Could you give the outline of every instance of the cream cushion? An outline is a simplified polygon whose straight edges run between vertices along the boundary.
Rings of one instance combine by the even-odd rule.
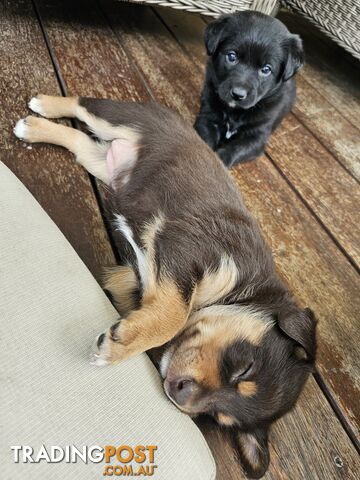
[[[60,231],[19,180],[0,162],[0,419],[0,477],[5,480],[28,479],[90,480],[103,478],[104,463],[64,463],[14,463],[11,445],[32,445],[36,454],[41,447],[74,445],[78,447],[96,445],[156,445],[154,480],[213,479],[215,475],[214,461],[205,440],[191,419],[177,410],[164,396],[158,373],[145,354],[118,365],[100,368],[89,365],[89,355],[95,336],[118,319],[117,314],[97,283]]]

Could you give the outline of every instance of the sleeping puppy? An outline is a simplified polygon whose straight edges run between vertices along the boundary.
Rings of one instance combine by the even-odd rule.
[[[255,220],[246,209],[236,186],[217,156],[177,114],[156,104],[119,103],[108,100],[39,96],[30,101],[30,108],[47,118],[77,117],[101,140],[97,142],[82,132],[32,115],[17,123],[14,134],[28,142],[47,142],[64,146],[75,154],[77,161],[93,175],[105,182],[116,241],[127,259],[125,264],[111,270],[106,283],[122,316],[117,323],[99,335],[93,361],[99,366],[130,358],[159,345],[166,345],[160,366],[166,394],[179,409],[190,415],[209,414],[223,427],[231,427],[243,466],[249,476],[260,477],[266,470],[269,460],[267,437],[270,424],[293,407],[314,364],[316,346],[314,317],[310,310],[299,308],[276,272],[271,253],[262,236]]]
[[[195,123],[195,128],[204,141],[216,152],[227,167],[256,158],[263,153],[267,140],[272,132],[291,109],[295,99],[296,89],[294,76],[303,64],[303,49],[300,37],[289,33],[286,27],[279,20],[260,13],[248,11],[223,16],[207,26],[205,33],[205,41],[207,52],[210,56],[207,67],[205,82],[202,93],[200,110]]]

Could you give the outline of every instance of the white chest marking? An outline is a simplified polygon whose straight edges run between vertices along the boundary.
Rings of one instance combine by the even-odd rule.
[[[228,121],[227,123],[227,130],[225,135],[226,139],[230,139],[233,135],[237,133],[237,129],[233,130],[230,130],[230,125]]]

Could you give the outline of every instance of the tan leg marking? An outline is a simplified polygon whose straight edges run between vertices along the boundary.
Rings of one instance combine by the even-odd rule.
[[[238,384],[238,390],[241,395],[246,397],[253,396],[255,395],[257,391],[257,387],[256,382],[252,381],[243,381]]]
[[[110,292],[113,300],[118,311],[123,315],[125,315],[135,308],[134,293],[139,288],[138,280],[133,268],[130,266],[117,266],[115,267],[107,268],[104,275],[104,288]]]
[[[92,114],[84,107],[77,105],[75,115],[78,119],[85,123],[90,130],[99,138],[106,141],[111,141],[115,139],[124,139],[130,141],[135,146],[139,143],[140,135],[136,130],[137,129],[124,125],[114,125]]]
[[[189,308],[184,302],[181,294],[175,284],[168,280],[158,285],[156,292],[152,295],[144,295],[142,307],[138,310],[133,311],[126,317],[106,331],[101,343],[94,356],[95,358],[93,363],[101,365],[126,359],[134,356],[150,349],[151,348],[162,345],[174,337],[184,326],[186,322]]]
[[[229,415],[224,414],[222,413],[218,413],[217,415],[217,419],[220,424],[226,426],[232,426],[236,424],[237,423],[235,418]]]
[[[86,149],[82,157],[77,151],[78,160],[89,172],[109,185],[118,168],[120,169],[131,170],[136,161],[140,135],[135,128],[123,125],[114,125],[92,114],[84,107],[80,106],[78,97],[61,97],[42,95],[30,99],[29,107],[35,112],[47,118],[57,118],[64,117],[77,118],[86,124],[89,130],[95,134],[100,139],[104,141],[112,141],[123,142],[123,152],[117,152],[118,156],[114,158],[110,155],[111,163],[104,165],[98,162],[98,155],[91,149],[89,153]],[[102,148],[105,150],[105,162],[107,159],[107,154],[112,152],[111,145]],[[101,162],[103,161],[103,152],[101,152]],[[116,171],[111,171],[111,166]],[[122,180],[128,180],[127,176]],[[57,143],[59,144],[68,147],[62,143]]]
[[[51,122],[45,119],[32,116],[29,116],[25,119],[19,120],[14,130],[15,135],[19,138],[31,143],[49,143],[62,146],[66,148],[76,155],[76,159],[87,171],[107,184],[109,184],[109,180],[105,161],[108,145],[93,141],[84,133],[73,128]]]
[[[39,94],[31,99],[28,105],[30,109],[34,112],[39,114],[47,118],[60,118],[64,117],[73,118],[76,116],[76,108],[78,105],[78,97],[69,97],[51,96]]]
[[[140,136],[136,129],[128,126],[120,125],[114,125],[90,113],[86,108],[79,105],[79,97],[65,97],[49,96],[40,94],[30,100],[29,107],[36,113],[48,118],[58,118],[63,117],[76,118],[85,123],[88,127],[98,138],[106,141],[110,141],[123,138],[137,144]]]

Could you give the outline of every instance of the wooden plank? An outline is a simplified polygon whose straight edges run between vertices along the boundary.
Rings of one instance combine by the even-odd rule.
[[[197,68],[189,57],[179,46],[152,10],[131,5],[121,5],[121,11],[114,9],[109,12],[109,4],[104,5],[100,2],[111,18],[111,23],[114,31],[118,33],[118,39],[132,60],[136,63],[140,73],[149,86],[154,97],[162,103],[182,113],[182,115],[192,120],[199,106],[199,94],[202,84],[202,76],[194,72]]]
[[[47,20],[52,26],[51,32],[53,43],[60,46],[61,42],[66,38],[66,48],[57,48],[56,53],[57,62],[61,65],[69,64],[66,73],[66,77],[63,77],[64,85],[67,95],[74,95],[85,96],[89,94],[88,84],[92,86],[91,95],[101,98],[111,98],[119,100],[131,98],[135,101],[149,100],[150,96],[136,70],[136,66],[128,57],[109,27],[94,0],[88,2],[82,1],[76,2],[68,8],[66,2],[59,2],[55,0],[50,0],[46,2],[47,8]],[[80,37],[82,38],[81,44],[72,40]],[[35,2],[42,8],[43,4],[39,2]],[[79,72],[81,72],[81,81],[79,81]]]
[[[340,162],[358,181],[360,178],[360,148],[359,143],[360,133],[359,129],[350,122],[324,97],[324,93],[319,93],[309,81],[305,71],[298,75],[297,84],[297,100],[293,110],[295,115],[321,142]]]
[[[195,15],[185,11],[179,11],[169,8],[158,7],[154,9],[157,14],[187,53],[193,61],[197,63],[202,70],[205,70],[205,65],[207,58],[205,47],[203,42],[199,40],[203,38],[206,25],[202,18],[198,15]],[[208,20],[212,20],[210,16]]]
[[[0,89],[2,93],[0,101],[0,122],[2,129],[0,140],[0,159],[10,168],[32,193],[65,235],[95,277],[100,281],[103,265],[114,263],[114,258],[88,175],[74,163],[72,156],[62,149],[41,145],[28,146],[16,139],[12,131],[16,121],[29,113],[26,105],[30,98],[40,91],[49,94],[59,94],[59,88],[48,52],[30,0],[15,0],[11,2],[5,1],[0,2]]]
[[[215,19],[211,17],[204,17],[187,12],[184,11],[179,15],[177,11],[163,8],[156,8],[156,13],[170,30],[178,42],[184,50],[201,69],[203,70],[208,57],[207,56],[203,39],[205,29],[207,24]],[[191,35],[191,39],[189,43],[188,35]]]
[[[294,116],[290,114],[284,120],[280,128],[276,130],[271,137],[266,150],[274,161],[281,169],[284,174],[314,212],[339,243],[355,264],[359,267],[360,259],[360,245],[359,241],[360,233],[360,189],[355,179],[348,175],[311,133],[300,124]],[[336,135],[342,135],[337,130]]]
[[[341,428],[340,424],[335,425],[332,421],[333,413],[329,405],[323,405],[321,393],[318,389],[314,388],[315,383],[312,379],[306,386],[303,394],[295,410],[286,417],[286,425],[282,420],[276,424],[272,441],[272,464],[270,468],[270,478],[292,479],[331,479],[340,478],[349,480],[358,478],[359,466],[359,458],[354,449],[349,443],[345,433]],[[316,437],[319,445],[319,449],[315,452],[308,440],[308,432]],[[295,428],[301,431],[300,437],[295,433]],[[294,445],[294,449],[287,448],[290,444]],[[349,463],[348,458],[353,459]]]
[[[111,15],[113,29],[118,34],[119,52],[126,51],[132,60],[136,60],[139,71],[152,88],[153,93],[157,95],[168,104],[178,106],[178,92],[170,80],[174,77],[174,70],[170,71],[172,62],[177,69],[184,69],[189,63],[189,59],[185,60],[182,51],[171,38],[159,21],[148,8],[112,3],[103,3],[105,7]],[[305,225],[310,221],[309,231],[304,241],[301,229],[299,233],[295,227],[284,222],[281,228],[281,239],[284,239],[282,230],[286,228],[289,245],[274,241],[277,245],[276,259],[279,266],[285,270],[291,283],[296,283],[298,271],[293,272],[291,268],[293,265],[301,271],[305,256],[314,247],[312,239],[313,229],[316,233],[315,240],[321,242],[312,257],[317,261],[315,270],[310,273],[320,275],[318,283],[321,287],[321,268],[324,261],[331,274],[338,268],[345,273],[349,266],[337,249],[288,187],[286,183],[268,161],[264,158],[264,165],[260,166],[272,180],[274,191],[281,190],[286,206],[290,196],[295,201],[295,226],[300,218]],[[70,72],[74,70],[76,55],[66,56],[67,50],[74,51],[77,47],[81,52],[84,36],[80,31],[76,36],[72,35],[70,44],[68,32],[62,33],[61,9],[55,4],[49,6],[48,2],[39,2],[41,15],[57,59],[62,58],[60,65],[61,72],[70,91],[76,91],[79,85],[90,96],[99,86],[93,84],[91,77],[86,75],[94,61],[101,61],[93,56],[83,58],[81,64],[76,65],[78,76],[73,76]],[[345,457],[352,470],[355,471],[355,456],[350,442],[339,426],[338,422],[313,380],[308,386],[319,401],[315,404],[310,399],[311,410],[316,411],[323,418],[328,418],[324,427],[333,434],[326,437],[328,451],[336,451],[338,441],[336,431],[341,438],[342,445],[346,447]],[[167,59],[168,77],[166,71],[156,65],[160,62],[157,56],[159,47],[156,39],[160,37],[163,42],[166,36],[167,51],[174,54],[171,60]],[[307,438],[307,448],[320,458],[325,439],[318,438],[312,431],[306,431]],[[260,217],[265,215],[274,208],[270,204],[260,201],[257,181],[254,186],[248,188],[253,191],[251,199],[254,200],[259,197],[257,208],[252,210]],[[84,13],[77,9],[79,2],[74,5],[66,3],[66,9],[73,22],[78,23]],[[197,105],[192,96],[186,96],[182,113],[193,115]],[[311,285],[307,285],[306,290],[301,290],[301,283],[305,280],[301,276],[296,288],[306,296],[305,301],[310,300],[313,296]],[[198,75],[192,67],[187,77],[182,78],[183,88],[193,85],[194,81],[189,77]],[[220,443],[215,446],[214,455],[220,460],[225,455]],[[340,306],[341,319],[346,318],[346,314],[350,309],[343,301]],[[282,458],[290,455],[291,444],[287,442],[280,456]],[[330,301],[324,291],[320,290],[318,304]],[[335,305],[338,298],[346,288],[339,280],[342,289],[340,293],[335,290],[335,297],[331,305]],[[290,463],[284,467],[291,478],[302,478],[292,475],[291,467]],[[91,27],[102,33],[104,26],[99,22]],[[220,467],[219,478],[229,478],[226,471]],[[279,220],[279,212],[274,210],[275,220],[272,220],[276,226]],[[320,245],[331,250],[329,256],[324,255]],[[292,451],[294,458],[303,455],[294,447]],[[298,427],[292,426],[295,435],[303,436]],[[107,42],[109,33],[100,38],[100,42]],[[157,81],[156,75],[166,75],[165,79]],[[328,457],[329,467],[321,467],[331,471],[331,461]],[[299,257],[303,262],[298,268],[296,263]],[[335,268],[328,265],[330,256]],[[305,415],[300,407],[298,415]],[[229,463],[234,462],[229,455],[227,459]],[[247,182],[248,175],[244,175],[243,181]],[[351,292],[348,292],[345,299],[350,298]],[[301,423],[306,426],[305,417]],[[336,478],[332,473],[329,478]],[[276,478],[284,478],[279,474]],[[141,50],[147,53],[141,55]],[[288,422],[287,417],[282,422]],[[336,332],[340,328],[337,324]],[[324,321],[328,323],[326,316]],[[293,205],[288,206],[291,210]],[[126,60],[121,58],[121,62]]]
[[[290,30],[300,34],[304,41],[306,56],[306,64],[304,70],[298,74],[298,98],[294,111],[296,115],[345,167],[353,174],[355,178],[360,179],[360,151],[359,140],[360,132],[359,128],[360,108],[360,79],[358,66],[348,61],[349,55],[319,32],[308,22],[300,16],[296,16],[289,14],[281,14],[280,19],[286,23]]]
[[[324,34],[312,24],[301,16],[285,11],[279,11],[278,18],[285,23],[291,32],[300,34],[304,42],[306,57],[306,61],[304,69],[298,74],[305,79],[350,122],[355,126],[359,127],[360,109],[360,87],[359,68],[358,61]]]

